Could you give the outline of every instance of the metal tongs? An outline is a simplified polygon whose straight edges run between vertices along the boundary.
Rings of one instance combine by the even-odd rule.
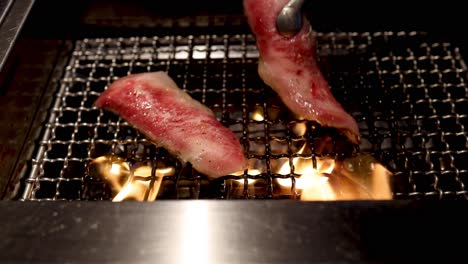
[[[276,25],[278,32],[284,36],[291,37],[297,34],[301,29],[303,25],[303,18],[302,7],[304,3],[304,0],[290,0],[283,8],[280,12],[278,16],[276,21]]]

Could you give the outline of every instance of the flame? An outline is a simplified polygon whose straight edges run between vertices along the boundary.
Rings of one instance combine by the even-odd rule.
[[[129,200],[140,201],[154,201],[156,198],[158,193],[164,176],[169,176],[175,173],[175,167],[165,167],[156,169],[154,173],[156,177],[152,177],[153,167],[146,165],[134,167],[131,171],[129,164],[119,157],[111,157],[103,156],[97,158],[91,162],[90,166],[91,170],[108,183],[111,188],[114,197],[111,201],[118,202]]]
[[[110,170],[109,172],[114,175],[119,175],[121,172],[121,167],[122,165],[114,163],[111,166]]]
[[[165,168],[157,169],[155,173],[156,175],[156,176],[160,177],[172,175],[175,173],[175,168],[173,167],[169,167]]]
[[[256,179],[252,179],[248,178],[247,181],[249,185],[255,183]],[[237,179],[234,181],[240,182],[238,183],[244,184],[245,182],[245,180],[243,179]]]
[[[369,199],[392,199],[392,193],[389,178],[391,174],[384,166],[376,162],[369,155],[361,155],[344,161],[338,165],[335,160],[330,158],[316,159],[316,168],[314,168],[311,158],[303,158],[299,157],[293,158],[294,173],[301,175],[296,179],[295,188],[300,195],[300,199],[304,201],[319,200],[346,200]],[[289,162],[285,162],[278,170],[278,174],[285,175],[289,175],[292,171]],[[277,178],[276,181],[279,186],[291,188],[292,184],[291,178]],[[305,143],[298,152],[299,155],[304,152],[306,145]]]
[[[261,171],[257,169],[248,169],[248,170],[247,174],[252,175],[252,176],[261,174]],[[244,175],[244,171],[239,171],[234,173],[230,174],[232,175],[237,176],[242,176]],[[241,178],[240,180],[242,180]]]
[[[102,178],[104,181],[108,182],[111,188],[114,193],[120,191],[127,182],[130,175],[130,168],[128,164],[121,158],[113,156],[102,156],[95,159],[90,163],[89,168],[89,172],[90,176]]]
[[[134,185],[128,184],[114,197],[112,201],[115,202],[120,202],[127,198],[128,197],[130,197],[135,196],[131,194],[136,191],[134,190],[136,189]]]
[[[296,123],[292,128],[292,132],[296,135],[301,136],[305,135],[306,129],[307,131],[307,126],[305,122],[300,122],[302,123]]]
[[[333,191],[328,181],[330,179],[324,174],[330,174],[334,170],[335,164],[334,159],[317,159],[316,168],[314,168],[311,158],[305,158],[295,157],[292,162],[295,169],[294,172],[301,175],[300,177],[296,178],[295,186],[296,190],[302,190],[301,196],[301,200],[329,200],[334,199]],[[279,186],[292,188],[292,180],[289,178],[277,178],[276,180]],[[278,171],[278,174],[287,175],[291,173],[292,169],[289,162],[285,162]],[[305,143],[297,153],[301,154],[305,151],[307,143]]]
[[[244,187],[245,181],[244,177],[239,179],[231,179],[225,180],[225,186],[227,186],[229,190],[228,195],[227,193],[228,198],[232,198],[233,197],[235,198],[242,197],[244,192]],[[255,179],[247,178],[247,192],[250,194],[255,194],[255,184],[258,180],[259,179]],[[260,170],[256,169],[248,169],[247,174],[251,175],[252,176],[258,175],[262,173]],[[238,171],[238,172],[231,174],[237,176],[242,176],[244,175],[244,171]]]
[[[137,168],[133,170],[133,175],[118,194],[114,197],[113,202],[118,202],[126,200],[145,201],[152,201],[156,200],[157,195],[159,191],[162,181],[163,177],[167,175],[173,175],[176,170],[172,167],[161,168],[155,170],[155,174],[156,178],[152,184],[152,173],[153,167],[146,165]]]
[[[257,169],[249,169],[248,172],[249,175],[253,175],[252,176],[261,174],[261,171]],[[258,179],[252,179],[248,178],[247,181],[249,189],[252,189],[254,184],[257,180]],[[237,179],[233,181],[235,181],[243,185],[245,182],[245,180],[243,179]]]
[[[374,180],[372,183],[372,188],[374,191],[375,195],[377,199],[389,199],[389,197],[392,197],[392,191],[389,184],[388,183],[388,175],[390,174],[388,170],[381,164],[373,164],[374,170]]]

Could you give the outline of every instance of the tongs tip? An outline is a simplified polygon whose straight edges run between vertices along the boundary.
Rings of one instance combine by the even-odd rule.
[[[302,6],[305,0],[290,0],[282,9],[279,14],[276,21],[276,25],[278,32],[284,36],[291,37],[297,34],[301,29],[303,25],[303,21]]]

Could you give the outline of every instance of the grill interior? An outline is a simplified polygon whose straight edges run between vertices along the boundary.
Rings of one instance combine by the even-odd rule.
[[[163,179],[157,199],[227,199],[246,198],[287,199],[296,198],[294,166],[288,173],[276,174],[278,166],[297,157],[311,161],[325,157],[338,158],[346,154],[366,153],[372,155],[393,173],[394,198],[399,199],[431,198],[438,199],[466,199],[465,183],[468,179],[467,136],[464,128],[468,118],[467,82],[466,67],[456,47],[448,43],[433,42],[424,32],[376,32],[372,33],[318,33],[317,38],[321,66],[336,98],[358,122],[363,142],[355,149],[332,130],[321,127],[314,123],[298,119],[286,109],[274,92],[259,79],[257,72],[258,55],[253,36],[248,34],[232,35],[202,35],[91,39],[77,41],[59,88],[43,135],[32,162],[32,167],[24,182],[23,200],[111,200],[112,193],[107,183],[93,173],[90,163],[98,157],[118,157],[126,162],[132,170],[142,166],[151,167],[151,176],[144,179],[150,186],[157,180],[157,169],[172,167],[173,171]],[[212,109],[218,119],[239,137],[246,151],[249,162],[256,170],[248,170],[242,175],[230,175],[211,181],[190,168],[190,164],[183,164],[165,150],[155,146],[123,120],[112,114],[93,107],[93,103],[112,81],[128,74],[159,70],[167,71],[177,84],[192,96]],[[228,179],[256,179],[254,190],[246,187],[234,193]],[[278,194],[275,183],[277,178],[289,178],[293,183],[289,192]],[[304,152],[298,152],[306,145]]]

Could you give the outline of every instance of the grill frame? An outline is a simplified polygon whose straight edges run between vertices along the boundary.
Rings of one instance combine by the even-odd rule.
[[[421,42],[428,41],[426,33],[408,32],[370,32],[358,33],[352,32],[350,33],[318,33],[319,53],[325,74],[330,81],[332,90],[345,107],[352,109],[353,102],[348,100],[350,91],[342,88],[350,86],[345,81],[352,81],[351,87],[369,85],[364,89],[370,89],[374,86],[376,77],[382,80],[382,91],[370,91],[371,96],[366,95],[363,101],[367,102],[367,108],[375,110],[372,115],[366,115],[357,111],[352,113],[360,124],[360,128],[365,142],[360,147],[360,152],[371,153],[388,167],[393,170],[396,181],[405,186],[401,192],[396,189],[395,198],[419,198],[423,197],[444,198],[448,197],[465,198],[466,193],[460,174],[467,174],[466,168],[449,172],[461,186],[460,190],[450,191],[437,190],[438,176],[433,176],[434,187],[432,191],[418,191],[418,184],[414,184],[416,176],[423,174],[443,174],[443,172],[435,170],[408,170],[407,166],[404,171],[398,171],[398,166],[392,157],[388,158],[388,145],[390,140],[390,149],[400,152],[394,156],[400,156],[406,164],[415,156],[425,153],[424,162],[430,167],[434,167],[431,160],[427,159],[428,155],[438,154],[433,151],[425,149],[414,151],[405,151],[405,142],[399,142],[400,138],[407,137],[412,133],[399,130],[397,125],[402,122],[404,128],[409,127],[413,121],[421,120],[421,116],[414,114],[406,116],[398,121],[398,115],[391,110],[372,103],[373,93],[383,93],[376,96],[387,103],[396,103],[395,98],[384,97],[388,91],[396,91],[400,84],[406,89],[419,88],[424,90],[424,99],[433,104],[433,100],[428,97],[428,89],[432,86],[426,87],[422,76],[427,72],[421,69],[414,63],[425,59],[420,60],[412,54],[408,55],[413,65],[414,69],[400,70],[400,62],[405,61],[406,57],[394,53],[397,52],[405,52],[405,49],[415,49],[420,51],[426,49],[426,57],[430,65],[436,65],[435,71],[438,75],[437,84],[443,83],[441,77],[445,72],[439,71],[434,59],[438,59],[441,55],[432,55],[432,51],[442,48],[442,51],[448,53],[445,60],[451,62],[452,70],[448,69],[445,73],[454,72],[461,81],[459,89],[463,89],[463,85],[466,78],[466,67],[457,47],[453,47],[448,43],[421,44]],[[266,118],[268,122],[253,122],[247,118],[251,113],[247,112],[246,92],[254,92],[256,88],[246,88],[256,82],[259,88],[256,92],[267,98],[272,95],[270,89],[261,83],[258,78],[249,77],[246,85],[246,75],[248,70],[247,61],[251,70],[256,74],[256,51],[253,37],[247,34],[240,35],[201,35],[200,40],[195,36],[136,37],[132,38],[104,39],[90,39],[77,42],[76,48],[73,53],[61,85],[58,98],[66,99],[69,88],[73,86],[73,81],[69,82],[71,78],[78,78],[72,76],[76,65],[74,59],[84,54],[92,59],[94,55],[112,57],[110,73],[120,65],[114,63],[119,55],[124,58],[147,55],[144,49],[150,46],[139,47],[125,44],[127,42],[138,44],[152,42],[153,52],[161,48],[168,48],[173,51],[174,57],[188,49],[188,54],[194,55],[200,51],[210,55],[222,52],[217,58],[201,58],[202,64],[204,68],[202,72],[202,89],[191,90],[191,88],[186,89],[188,76],[192,75],[187,70],[197,60],[192,56],[172,58],[167,54],[160,58],[158,57],[160,52],[156,54],[156,62],[161,59],[161,70],[167,69],[171,75],[171,64],[185,69],[186,73],[182,77],[185,81],[180,81],[181,75],[173,75],[179,86],[193,95],[199,92],[203,94],[199,100],[203,103],[207,103],[206,93],[214,92],[216,88],[207,88],[208,76],[214,77],[208,69],[210,60],[222,61],[222,70],[214,75],[215,79],[221,77],[221,104],[216,106],[222,109],[220,115],[216,115],[226,124],[230,122],[226,116],[227,99],[226,94],[228,88],[226,78],[230,74],[227,69],[229,61],[234,58],[229,57],[229,52],[234,44],[230,42],[230,38],[243,39],[244,43],[240,47],[241,56],[235,59],[241,59],[240,63],[244,68],[240,69],[242,78],[241,85],[242,95],[242,119],[235,122],[242,125],[242,131],[237,131],[242,140],[244,146],[249,153],[248,159],[264,160],[266,169],[263,174],[253,175],[248,172],[243,174],[244,184],[249,179],[263,179],[267,195],[261,196],[250,194],[245,186],[243,193],[243,198],[274,198],[273,191],[273,181],[276,177],[281,178],[288,177],[292,178],[299,176],[292,171],[286,175],[271,174],[270,161],[286,157],[291,164],[292,158],[299,157],[314,159],[323,155],[313,151],[312,155],[291,153],[291,145],[293,141],[289,135],[284,135],[288,144],[288,154],[271,155],[270,145],[266,143],[264,155],[256,155],[249,152],[249,139],[245,136],[249,135],[248,127],[252,124],[258,127],[263,127],[266,132],[262,135],[266,142],[270,142],[270,126],[275,124]],[[44,168],[40,164],[42,157],[47,147],[51,145],[49,137],[55,128],[54,124],[57,112],[61,116],[65,110],[60,108],[61,100],[57,99],[52,108],[54,112],[48,120],[48,126],[41,140],[41,145],[33,162],[33,167],[26,181],[26,187],[21,199],[26,200],[32,191],[34,183],[38,180],[37,175],[43,172]],[[195,187],[195,195],[189,198],[200,198],[200,186],[204,186],[211,190],[225,187],[217,198],[229,198],[228,191],[221,181],[240,177],[232,176],[225,177],[218,181],[213,181],[214,187],[200,175],[190,174],[195,177],[189,179]],[[84,48],[87,44],[95,42],[103,47],[105,42],[111,42],[117,39],[124,47],[114,46],[115,53],[96,50]],[[320,128],[294,140],[302,140],[312,145],[317,136],[323,133],[323,129]],[[423,80],[423,84],[418,86],[402,82],[401,75],[409,75],[415,72],[417,80]],[[60,181],[80,181],[85,184],[85,177],[68,179],[63,177],[63,172],[61,172],[57,184],[57,189]],[[433,136],[420,126],[416,126],[419,132],[413,135],[424,138]],[[465,137],[466,145],[466,134],[462,123],[458,123],[462,130],[458,132],[445,134]],[[268,103],[264,102],[257,105],[264,113],[271,112]],[[366,59],[370,60],[354,70],[348,67],[351,63],[362,62]],[[89,93],[90,85],[88,82],[81,106],[89,95],[96,95],[95,91]],[[384,65],[389,62],[398,68],[391,70],[387,69],[381,70],[380,64]],[[285,197],[281,196],[275,198],[294,198],[296,194],[293,179],[291,194]],[[91,64],[88,81],[94,79],[92,71],[96,71],[97,64]],[[132,67],[140,65],[131,59],[128,62],[128,72],[132,72]],[[184,170],[180,167],[177,176],[165,178],[176,182],[180,180],[180,172]],[[97,81],[105,81],[107,86],[113,79],[104,75]],[[113,152],[115,150],[119,131],[117,128],[112,145]],[[153,70],[153,55],[149,56],[148,70]],[[449,155],[467,153],[464,149],[453,152],[447,149]],[[92,110],[98,110],[78,107],[78,119],[83,111]],[[331,152],[323,156],[339,157],[338,152]],[[149,143],[136,132],[138,140],[145,144]],[[72,146],[67,145],[67,158],[72,153]],[[71,125],[76,133],[80,125],[76,123]],[[74,158],[62,160],[65,164],[69,161],[80,162]],[[457,103],[450,98],[439,102]],[[354,74],[362,73],[360,78],[349,78]],[[128,139],[126,143],[135,144],[135,139]],[[106,124],[101,124],[94,128],[96,137],[98,128]],[[458,118],[466,118],[466,114],[462,115],[453,114]],[[436,114],[431,117],[438,120],[441,116]],[[407,98],[405,102],[412,105],[413,101]],[[389,113],[389,122],[385,122],[385,117]],[[453,165],[454,158],[450,157],[450,165]],[[156,154],[155,160],[164,158]],[[161,41],[160,46],[155,45],[155,41]],[[459,102],[466,102],[466,98],[461,98]],[[292,124],[304,121],[292,120]],[[90,149],[88,149],[88,162],[90,159]],[[412,191],[404,191],[405,188],[412,188]],[[209,195],[205,196],[201,198],[214,198]],[[395,82],[394,76],[401,78]],[[424,100],[415,100],[424,104]],[[366,104],[360,104],[361,110]],[[308,126],[317,125],[308,122]],[[114,78],[122,77],[122,73]],[[374,62],[375,70],[371,69]],[[79,194],[81,200],[84,194]],[[104,116],[101,110],[99,115]],[[116,121],[121,124],[121,119]],[[390,52],[390,56],[384,55]],[[466,97],[466,86],[464,92]],[[55,196],[52,200],[59,198]],[[213,49],[213,42],[216,47]],[[279,139],[273,136],[274,140]],[[335,146],[339,143],[335,141]],[[363,71],[367,74],[362,75]],[[99,59],[95,58],[97,63]],[[202,50],[205,45],[206,49]],[[286,134],[291,133],[289,130]]]

